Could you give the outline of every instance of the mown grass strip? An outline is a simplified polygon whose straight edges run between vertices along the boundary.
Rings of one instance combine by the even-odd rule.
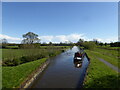
[[[114,65],[115,65],[115,66],[120,68],[120,66],[117,64],[120,64],[120,61],[119,63],[118,59],[111,55],[111,56],[104,54],[101,52],[95,51],[91,51],[95,56],[101,58]],[[108,52],[108,54],[109,54],[109,53]]]
[[[2,67],[2,73],[3,77],[2,78],[2,82],[3,88],[11,88],[18,87],[28,76],[42,64],[48,59],[44,58],[42,59],[30,62],[16,66],[12,67]]]
[[[89,50],[85,50],[85,51],[88,55],[90,59],[90,64],[88,69],[86,78],[84,84],[84,88],[118,88],[118,86],[120,89],[120,86],[118,84],[118,83],[120,80],[120,75],[119,73],[113,70],[108,66],[106,65],[102,62],[97,59],[95,54],[91,51]],[[119,74],[119,76],[117,75]]]

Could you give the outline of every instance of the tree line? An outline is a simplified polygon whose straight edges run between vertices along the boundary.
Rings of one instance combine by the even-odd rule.
[[[58,43],[54,43],[50,42],[48,44],[44,42],[44,43],[41,44],[40,41],[41,39],[38,38],[38,35],[32,32],[28,32],[28,33],[22,35],[23,39],[21,42],[21,44],[12,44],[8,43],[7,39],[5,39],[5,38],[1,40],[2,45],[0,45],[0,47],[4,48],[8,45],[9,46],[19,46],[21,48],[33,47],[34,49],[34,47],[45,46],[52,46],[50,45],[57,46],[69,46],[78,45],[83,46],[83,44],[87,45],[88,42],[89,46],[92,45],[94,46],[94,44],[97,45],[101,46],[105,46],[110,45],[110,47],[120,47],[120,42],[115,42],[107,43],[103,43],[96,40],[98,39],[93,39],[93,41],[84,41],[83,39],[79,39],[77,43],[69,42],[71,43],[65,43],[67,42],[63,43],[62,42]]]
[[[106,43],[100,42],[96,39],[93,39],[93,41],[84,41],[83,39],[79,39],[79,40],[76,44],[76,45],[83,46],[87,48],[95,48],[97,46],[105,46],[109,45],[111,47],[120,47],[120,42],[116,42]]]
[[[55,43],[49,42],[48,44],[45,42],[41,44],[40,40],[42,40],[38,38],[38,35],[32,32],[28,32],[28,33],[22,35],[23,39],[21,42],[21,44],[15,44],[11,43],[13,44],[9,43],[8,42],[6,38],[5,40],[5,38],[1,40],[2,45],[1,43],[0,47],[2,48],[6,48],[6,46],[19,46],[17,47],[21,48],[38,48],[40,46],[71,46],[74,44],[72,42],[68,43],[64,43],[60,42],[61,43]],[[16,47],[14,49],[16,48],[17,49]]]

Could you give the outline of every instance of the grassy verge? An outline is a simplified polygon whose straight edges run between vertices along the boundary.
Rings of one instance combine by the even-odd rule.
[[[16,66],[12,67],[2,67],[2,76],[3,74],[2,78],[2,82],[3,88],[11,88],[18,87],[26,78],[27,77],[43,63],[46,61],[46,58],[44,58],[42,59],[30,62]]]
[[[113,70],[102,62],[100,61],[96,58],[96,54],[92,51],[88,50],[85,50],[85,51],[88,55],[90,59],[90,63],[87,74],[86,79],[84,83],[84,87],[87,88],[117,88],[119,87],[120,88],[119,84],[118,86],[118,81],[120,81],[120,75],[119,73]],[[119,74],[119,78],[118,75],[118,73]]]
[[[120,68],[120,64],[119,66],[120,62],[119,60],[118,57],[119,59],[118,52],[117,50],[113,50],[101,49],[97,48],[93,51],[90,52],[97,57],[101,58],[114,65],[115,65],[115,66]]]

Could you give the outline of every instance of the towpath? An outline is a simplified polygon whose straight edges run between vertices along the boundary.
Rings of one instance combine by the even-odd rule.
[[[98,58],[100,61],[104,63],[108,66],[114,70],[118,72],[120,72],[120,69],[117,67],[108,62],[101,58]]]

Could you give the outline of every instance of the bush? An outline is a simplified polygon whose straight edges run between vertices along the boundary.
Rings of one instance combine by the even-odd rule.
[[[36,55],[32,56],[31,55],[27,56],[22,56],[20,59],[21,63],[24,63],[36,60],[41,59],[40,55]]]
[[[86,49],[93,50],[96,48],[96,44],[93,42],[85,42],[81,45]]]
[[[3,60],[2,65],[5,66],[16,66],[20,64],[27,63],[28,62],[37,60],[43,58],[47,57],[48,56],[44,53],[40,53],[42,54],[33,55],[23,56],[19,58],[9,58],[5,60]],[[52,52],[50,56],[53,56],[55,54],[53,53]]]
[[[110,43],[110,47],[120,47],[120,42],[113,42],[115,43]]]
[[[49,52],[49,56],[52,57],[50,56],[55,56],[55,53],[53,52]]]
[[[13,62],[13,66],[16,66],[20,64],[21,63],[20,59],[14,58],[12,62]]]
[[[22,56],[20,59],[21,63],[25,63],[28,62],[27,56]]]
[[[5,66],[16,66],[20,64],[21,62],[19,59],[15,58],[11,59],[3,60],[2,65]]]
[[[2,48],[6,48],[7,44],[2,44]]]

